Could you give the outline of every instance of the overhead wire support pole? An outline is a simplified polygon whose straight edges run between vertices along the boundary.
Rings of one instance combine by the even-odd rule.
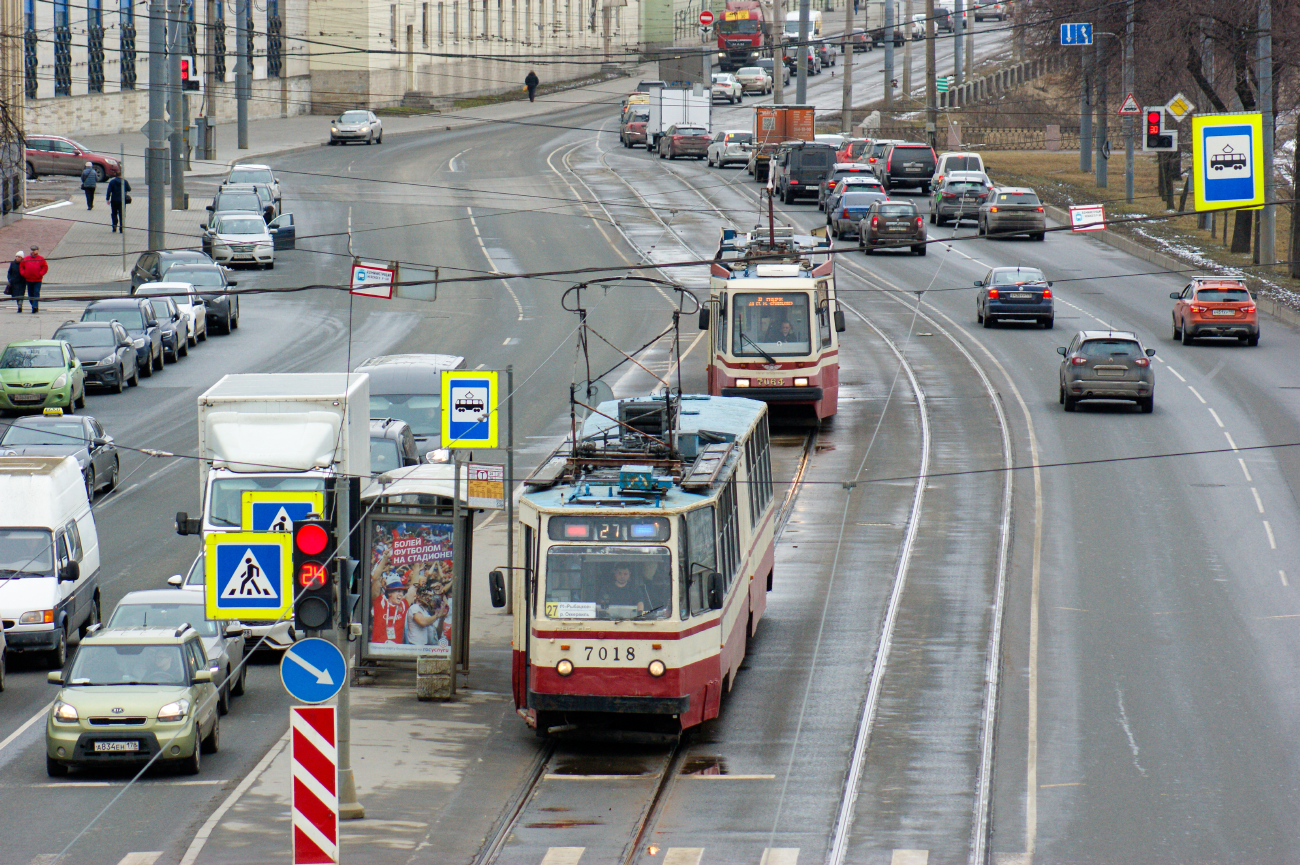
[[[852,41],[852,36],[854,16],[854,7],[853,0],[845,0],[845,16],[844,37],[842,47],[843,60],[841,122],[841,130],[845,135],[852,133],[852,75],[855,53],[855,47]]]
[[[1261,213],[1259,227],[1259,263],[1267,267],[1276,263],[1275,248],[1275,229],[1276,205],[1272,203],[1275,197],[1274,158],[1274,120],[1271,24],[1271,0],[1259,0],[1258,21],[1257,70],[1259,101],[1262,117],[1262,131],[1264,194],[1265,204]]]
[[[345,820],[365,818],[364,808],[358,801],[351,759],[350,694],[352,655],[352,641],[351,628],[338,627],[336,621],[335,634],[336,643],[345,660],[345,673],[337,698],[337,725],[338,791],[339,817]],[[340,576],[336,583],[338,589],[337,610],[342,611],[347,621],[351,621],[350,567],[351,563],[351,485],[360,482],[354,478],[339,478],[335,485],[336,542],[337,556],[336,571]],[[349,605],[345,612],[344,605]]]
[[[236,0],[236,35],[237,39],[236,78],[237,138],[238,149],[248,149],[248,103],[251,87],[250,42],[248,11],[249,0]]]
[[[1080,55],[1080,65],[1081,69],[1080,82],[1080,172],[1091,172],[1092,164],[1091,142],[1092,138],[1092,87],[1088,46],[1083,46]]]
[[[514,401],[513,364],[506,367],[506,392],[507,438],[505,480],[503,486],[505,501],[506,523],[506,553],[508,582],[505,614],[513,614],[513,589],[516,578],[514,567],[514,449]]]
[[[168,0],[168,56],[167,60],[168,82],[168,118],[170,122],[170,144],[171,206],[173,210],[186,210],[184,174],[183,115],[183,94],[181,80],[181,37],[183,0]]]
[[[953,85],[958,86],[963,85],[963,39],[964,31],[963,20],[964,0],[955,0],[953,22],[954,74]],[[952,104],[953,93],[950,87],[949,94],[949,105]],[[979,0],[972,0],[972,7],[974,2]]]
[[[783,0],[772,0],[773,18],[771,25],[773,52],[773,104],[784,104],[785,100],[784,87],[785,70],[784,63],[784,45],[785,41],[784,24],[784,5]]]
[[[1133,48],[1135,0],[1128,0],[1127,5],[1124,50],[1124,87],[1126,94],[1132,94],[1134,83],[1134,71]],[[1125,175],[1125,198],[1127,203],[1132,203],[1134,199],[1134,121],[1132,115],[1124,115],[1126,160]]]
[[[148,190],[148,249],[153,250],[166,248],[164,185],[167,172],[167,123],[165,119],[166,73],[165,53],[166,39],[166,10],[163,0],[149,0],[149,120],[147,124],[146,179]]]
[[[797,68],[796,91],[796,103],[801,105],[805,104],[807,95],[808,53],[808,39],[810,0],[800,0],[799,9],[798,34],[798,45],[796,59]]]
[[[897,0],[884,0],[884,48],[885,52],[884,61],[884,108],[887,116],[892,112],[894,99],[894,41],[895,17],[894,12]]]
[[[937,143],[937,86],[936,77],[937,71],[935,51],[935,5],[934,0],[925,0],[925,32],[927,77],[926,86],[926,127],[928,142],[933,149]]]

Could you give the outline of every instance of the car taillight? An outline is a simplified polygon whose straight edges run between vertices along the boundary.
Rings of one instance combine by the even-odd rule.
[[[1256,306],[1251,305],[1242,308],[1242,313],[1254,313],[1256,310]]]
[[[1042,299],[1052,299],[1052,293],[1050,289],[1044,289],[1042,293]]]
[[[799,181],[795,179],[790,179],[789,182],[790,185],[798,185]]]
[[[994,213],[998,212],[998,208],[996,206],[992,206],[990,209],[990,213]]]
[[[1144,357],[1134,358],[1134,364],[1140,367],[1145,367],[1149,366],[1150,362],[1148,358]]]
[[[915,220],[917,228],[920,229],[923,223],[922,219],[919,215]]]
[[[1078,366],[1079,365],[1083,365],[1087,363],[1087,358],[1077,356],[1070,359],[1071,364]]]
[[[842,211],[842,218],[847,219],[849,218],[849,210],[845,207]],[[874,224],[874,218],[873,220],[873,226]]]
[[[1190,307],[1190,311],[1194,313],[1201,313],[1205,312],[1207,308],[1202,306],[1192,304]]]
[[[671,139],[674,143],[675,142],[682,140],[683,136],[677,135],[673,135]]]
[[[954,199],[958,197],[955,193],[942,192],[942,198],[947,199]]]
[[[886,166],[886,170],[889,172],[892,161],[892,153],[891,153],[887,160]]]
[[[869,163],[873,163],[877,161],[875,157],[870,157],[868,160]]]
[[[990,288],[988,294],[988,299],[999,299],[999,290],[995,288]]]
[[[874,216],[873,216],[871,221],[871,225],[873,229],[878,226],[879,218]]]
[[[1044,208],[1041,206],[1036,208],[1036,212],[1040,212],[1040,213],[1044,212]]]

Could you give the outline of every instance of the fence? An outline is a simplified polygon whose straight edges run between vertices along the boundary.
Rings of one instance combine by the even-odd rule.
[[[955,87],[944,93],[938,93],[938,107],[942,109],[966,107],[1002,94],[1029,81],[1059,70],[1065,65],[1064,53],[1043,59],[1030,60],[1000,69],[989,75]]]

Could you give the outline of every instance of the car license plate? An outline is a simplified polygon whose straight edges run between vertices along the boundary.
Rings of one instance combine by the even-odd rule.
[[[1100,378],[1121,378],[1126,374],[1126,370],[1096,369],[1095,374]]]
[[[1013,292],[1009,295],[1011,299],[1020,300],[1028,300],[1033,299],[1033,294],[1028,292]]]
[[[13,394],[9,396],[12,403],[36,403],[40,402],[44,399],[44,395],[23,395]]]
[[[1230,316],[1235,315],[1235,310],[1229,309],[1217,309],[1212,311],[1212,314],[1216,316]]]
[[[756,378],[755,381],[756,386],[783,386],[785,383],[783,379],[779,378]]]
[[[96,752],[138,752],[140,744],[138,741],[98,741],[93,743],[93,750]]]

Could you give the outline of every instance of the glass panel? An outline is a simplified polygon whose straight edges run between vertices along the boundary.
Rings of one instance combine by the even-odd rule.
[[[771,357],[807,354],[811,351],[811,336],[808,294],[790,292],[786,293],[737,293],[734,298],[735,332],[733,338],[733,353],[739,356],[765,356]]]
[[[1103,359],[1114,358],[1138,357],[1140,353],[1137,343],[1126,340],[1106,339],[1086,340],[1080,347],[1080,354],[1086,357]]]
[[[431,394],[370,394],[370,418],[394,418],[402,420],[409,424],[416,436],[440,435],[441,425],[440,396]]]
[[[53,573],[53,542],[52,531],[37,529],[0,529],[0,577],[9,578],[29,576],[45,576]]]
[[[218,630],[215,622],[205,618],[203,604],[181,604],[120,604],[114,612],[106,627],[111,628],[132,628],[155,627],[176,628],[183,624],[190,624],[201,636],[218,636]]]
[[[610,545],[606,546],[553,546],[548,550],[545,597],[545,613],[550,618],[617,620],[668,618],[671,606],[671,553],[665,546]]]
[[[15,447],[20,446],[48,446],[79,445],[85,442],[85,431],[81,422],[63,422],[36,426],[17,424],[10,425],[0,440],[0,445]]]
[[[1249,292],[1243,288],[1215,288],[1213,289],[1199,289],[1196,294],[1196,299],[1205,302],[1249,302],[1251,298]]]
[[[209,513],[209,521],[215,525],[239,526],[242,518],[242,493],[249,490],[270,491],[324,491],[324,479],[319,477],[273,476],[247,476],[216,479],[213,483]]]
[[[179,646],[171,645],[109,645],[97,644],[79,647],[69,678],[69,685],[110,685],[135,684],[185,686],[189,684],[189,674]]]
[[[142,330],[144,326],[143,314],[137,309],[88,309],[83,314],[82,321],[98,322],[117,321],[129,330]]]
[[[53,338],[67,341],[75,348],[112,347],[116,342],[115,334],[108,328],[64,328],[56,332]]]
[[[370,444],[370,459],[372,475],[377,475],[401,466],[400,452],[396,441],[389,439],[372,438]]]
[[[10,345],[0,357],[0,369],[31,369],[60,367],[64,366],[64,359],[61,347],[57,346],[16,346]]]

